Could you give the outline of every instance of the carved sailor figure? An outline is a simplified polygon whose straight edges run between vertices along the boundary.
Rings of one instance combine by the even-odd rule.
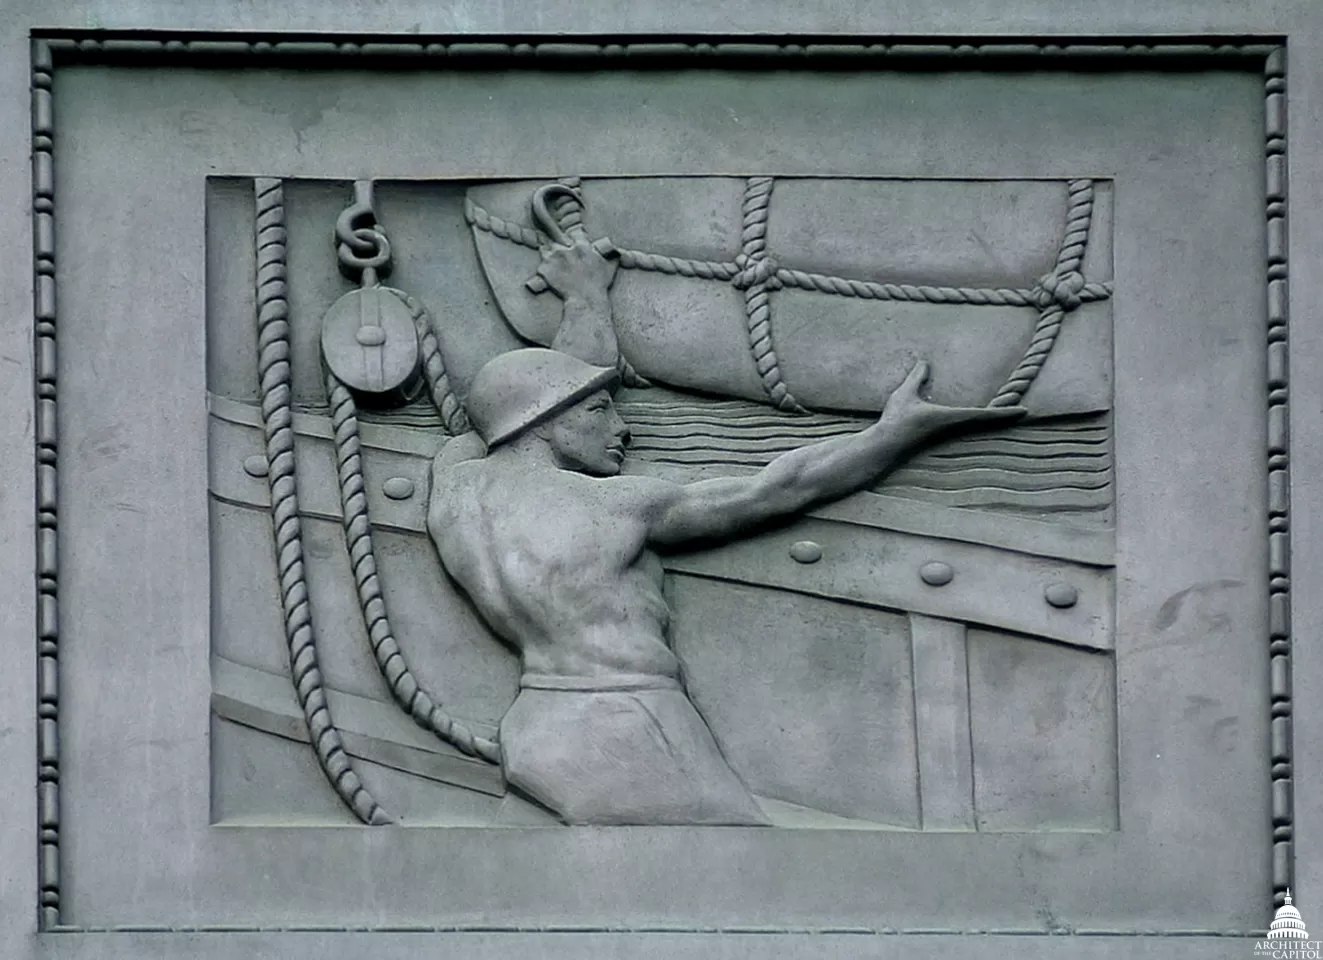
[[[667,642],[668,613],[656,551],[725,541],[866,486],[920,445],[955,427],[1000,424],[1021,416],[1022,408],[962,408],[937,405],[920,397],[929,366],[918,362],[869,428],[783,453],[755,475],[709,479],[683,485],[655,478],[620,475],[630,436],[612,401],[618,351],[607,296],[616,266],[581,237],[545,250],[540,274],[565,302],[564,319],[552,349],[520,349],[497,356],[472,381],[467,408],[479,435],[448,442],[434,462],[428,527],[445,568],[467,593],[490,627],[521,655],[521,691],[499,727],[508,785],[574,824],[766,824],[764,812],[723,756],[708,727],[685,693],[680,665]]]

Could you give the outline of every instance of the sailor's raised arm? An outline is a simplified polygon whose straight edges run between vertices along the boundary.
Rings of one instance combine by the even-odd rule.
[[[576,237],[568,243],[555,245],[543,251],[538,273],[564,302],[561,323],[550,345],[554,349],[598,366],[613,368],[617,363],[619,351],[608,292],[617,271],[617,262],[604,256],[584,237]]]
[[[860,489],[892,468],[904,455],[923,442],[948,429],[961,425],[1004,423],[1022,417],[1024,408],[970,408],[941,406],[922,399],[918,391],[928,377],[928,365],[920,361],[890,397],[878,421],[858,433],[822,441],[780,455],[758,473],[747,477],[712,479],[676,487],[657,502],[649,521],[649,539],[660,545],[674,545],[693,540],[716,539],[738,534],[769,520],[798,512],[817,502],[835,499]]]

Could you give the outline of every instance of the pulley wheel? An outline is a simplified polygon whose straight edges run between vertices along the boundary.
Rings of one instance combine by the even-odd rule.
[[[369,396],[391,394],[404,390],[414,378],[419,365],[419,349],[415,327],[409,310],[399,298],[384,288],[374,286],[348,292],[333,304],[323,320],[321,342],[324,359],[331,373],[353,391]]]

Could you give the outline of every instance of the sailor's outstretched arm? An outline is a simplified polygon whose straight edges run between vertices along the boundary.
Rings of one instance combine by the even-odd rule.
[[[608,292],[616,274],[617,263],[598,252],[586,238],[577,238],[568,244],[558,244],[544,251],[538,272],[564,301],[561,323],[550,347],[598,366],[616,367],[619,351]]]
[[[923,442],[948,429],[961,425],[1004,423],[1024,415],[1023,408],[967,408],[942,406],[922,399],[918,391],[928,377],[928,365],[920,361],[890,397],[878,421],[858,433],[829,439],[782,454],[752,477],[720,478],[670,488],[668,494],[655,502],[648,533],[654,543],[672,545],[692,540],[728,537],[775,518],[796,513],[817,502],[835,499],[860,489],[892,468],[901,458]]]

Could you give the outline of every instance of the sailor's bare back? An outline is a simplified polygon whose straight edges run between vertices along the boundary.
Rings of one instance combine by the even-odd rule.
[[[447,571],[462,585],[489,624],[522,655],[524,674],[606,680],[637,676],[678,678],[678,663],[665,641],[668,613],[662,594],[662,569],[658,557],[648,547],[649,527],[638,484],[631,478],[598,479],[547,464],[523,465],[497,451],[491,457],[462,463],[438,472],[438,486],[447,492],[435,501],[433,530]]]

